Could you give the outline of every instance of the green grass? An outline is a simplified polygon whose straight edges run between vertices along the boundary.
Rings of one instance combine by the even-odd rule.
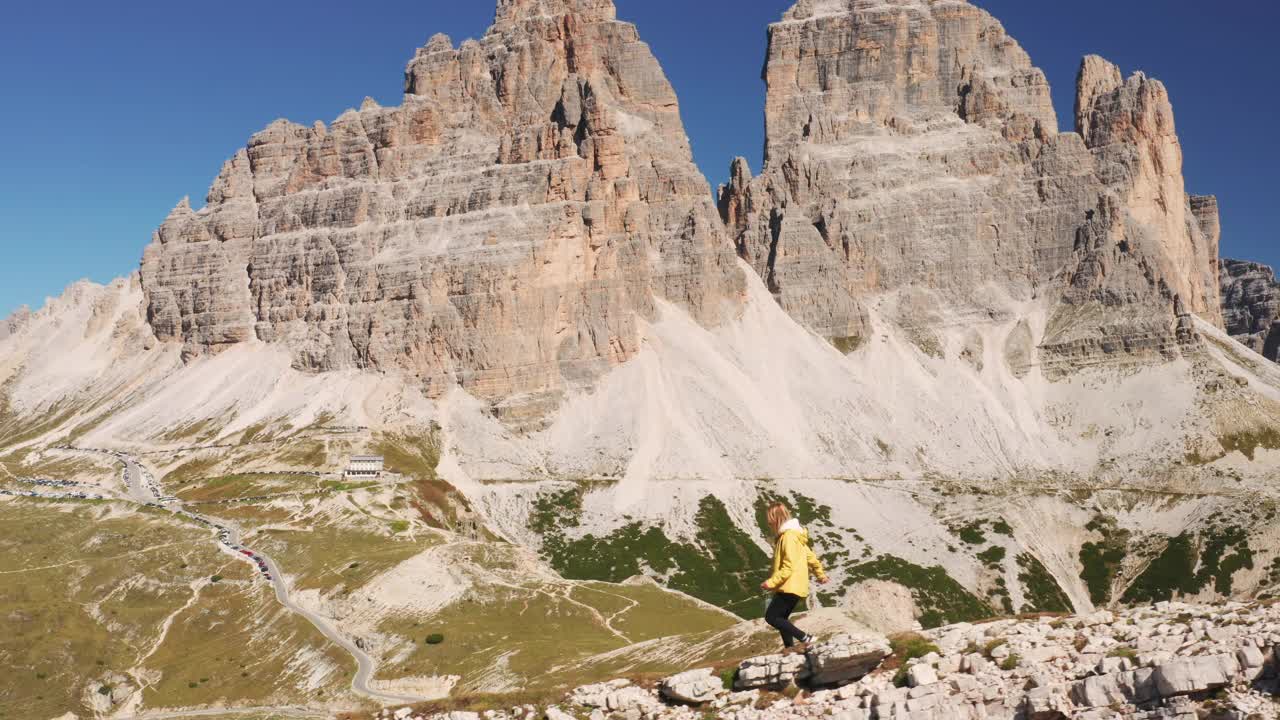
[[[1240,570],[1254,568],[1253,553],[1248,544],[1248,535],[1242,528],[1235,526],[1208,529],[1202,536],[1203,548],[1200,557],[1200,566],[1196,574],[1196,582],[1201,589],[1212,582],[1216,592],[1225,597],[1230,597],[1233,590],[1233,575]]]
[[[316,481],[314,477],[297,476],[250,474],[231,475],[202,478],[192,478],[178,482],[171,482],[172,475],[166,477],[166,484],[176,496],[187,502],[214,502],[295,492],[312,491],[316,489]]]
[[[379,671],[380,679],[455,673],[463,677],[458,693],[477,692],[500,666],[501,676],[529,692],[570,682],[582,684],[611,678],[624,671],[586,659],[649,640],[672,637],[663,647],[671,649],[686,643],[673,637],[685,629],[700,633],[724,631],[736,624],[731,618],[651,585],[628,585],[547,583],[534,581],[523,583],[479,584],[468,591],[466,598],[428,616],[399,616],[385,619],[378,629],[390,636],[412,640],[414,646],[402,660]],[[427,632],[444,635],[445,641],[436,645],[421,641]],[[686,669],[669,660],[659,666],[664,670]],[[557,669],[581,660],[582,667]],[[497,557],[510,551],[494,546]],[[403,647],[391,651],[400,658]]]
[[[1189,594],[1197,592],[1198,585],[1195,576],[1197,558],[1193,537],[1186,533],[1171,539],[1158,557],[1137,577],[1124,594],[1122,600],[1128,604],[1151,603],[1172,600],[1176,593]]]
[[[15,502],[0,504],[0,573],[0,618],[5,618],[5,632],[0,634],[0,658],[5,658],[6,672],[0,676],[0,718],[54,717],[70,711],[83,717],[94,715],[82,702],[83,695],[100,692],[108,673],[124,674],[157,644],[165,618],[175,617],[168,634],[142,669],[160,680],[144,695],[146,703],[173,708],[188,703],[253,701],[256,697],[295,703],[313,697],[286,663],[304,649],[337,664],[350,662],[346,654],[332,648],[309,624],[293,625],[264,584],[257,582],[252,568],[218,552],[208,532],[162,512],[118,512],[119,506]],[[255,673],[242,679],[237,665],[233,680],[226,659],[239,656]],[[218,621],[195,626],[187,620],[209,613]],[[336,685],[324,685],[328,692],[344,692],[345,678],[335,678]],[[243,623],[244,633],[227,622]],[[194,597],[192,584],[201,587]]]
[[[1058,612],[1072,612],[1072,603],[1052,575],[1036,557],[1028,552],[1017,555],[1016,560],[1020,570],[1018,577],[1023,586],[1026,603],[1020,610],[1025,613]]]
[[[296,586],[298,590],[317,589],[329,592],[350,592],[361,587],[373,578],[435,545],[439,541],[432,536],[420,536],[411,540],[390,532],[346,527],[309,527],[296,529],[266,529],[246,538],[246,542],[277,560],[289,575],[296,578]]]
[[[847,336],[831,338],[830,342],[838,351],[845,355],[849,355],[856,351],[865,343],[865,339],[861,336]]]
[[[981,545],[986,543],[986,537],[982,529],[983,522],[979,521],[965,526],[959,529],[957,536],[965,543],[971,545]]]
[[[434,528],[456,530],[460,527],[460,513],[470,513],[470,507],[464,495],[438,475],[437,470],[442,450],[442,437],[440,427],[433,425],[422,432],[379,435],[374,447],[383,456],[388,470],[411,479],[410,487],[413,497],[411,504],[426,524]]]
[[[333,695],[344,693],[349,674],[354,672],[354,662],[343,650],[325,640],[311,624],[276,604],[266,585],[258,583],[233,585],[222,583],[207,587],[200,603],[176,616],[163,643],[147,662],[147,667],[162,670],[156,683],[147,689],[143,697],[147,706],[186,707],[214,704],[230,697],[244,703],[276,703],[308,699],[315,695],[298,687],[291,664],[298,653],[316,653],[330,665],[330,671],[323,679],[321,691]]]
[[[990,569],[999,569],[1007,555],[1007,549],[999,545],[990,547],[976,556],[984,565]]]
[[[1136,663],[1138,658],[1138,654],[1137,651],[1130,647],[1118,647],[1107,653],[1107,657],[1116,658],[1124,658]]]
[[[909,589],[922,613],[920,622],[927,629],[960,622],[984,619],[996,614],[988,604],[977,598],[951,577],[939,566],[924,568],[891,555],[883,555],[875,560],[849,568],[845,586],[851,586],[863,580],[878,579],[897,583]]]
[[[1261,427],[1253,430],[1237,432],[1220,437],[1219,442],[1227,452],[1239,451],[1251,461],[1255,459],[1257,448],[1272,450],[1280,449],[1280,432],[1272,427]]]
[[[903,687],[907,682],[907,664],[912,660],[924,657],[932,653],[940,653],[938,646],[919,634],[907,632],[894,635],[889,638],[893,661],[898,667],[893,680],[894,686]]]
[[[1249,546],[1247,532],[1240,526],[1211,524],[1197,535],[1188,532],[1171,539],[1164,550],[1133,583],[1125,594],[1124,601],[1128,603],[1169,601],[1180,595],[1195,595],[1210,587],[1222,597],[1231,597],[1234,589],[1234,576],[1238,571],[1254,569],[1254,552]]]
[[[1109,601],[1112,587],[1127,554],[1130,533],[1117,527],[1114,519],[1099,515],[1094,518],[1086,525],[1086,529],[1100,534],[1104,537],[1099,543],[1089,542],[1083,544],[1079,556],[1083,569],[1081,575],[1088,588],[1092,602],[1100,607]]]
[[[705,496],[700,502],[696,516],[697,536],[692,542],[673,542],[658,528],[632,523],[604,537],[589,535],[576,539],[567,538],[565,530],[578,526],[583,488],[546,493],[536,501],[530,526],[543,537],[542,552],[555,569],[568,579],[618,582],[649,571],[667,576],[666,585],[747,618],[757,618],[763,615],[758,585],[769,566],[769,557],[744,533],[734,525],[723,504],[713,496]]]
[[[182,463],[166,473],[163,477],[163,482],[166,487],[175,487],[197,481],[206,476],[219,464],[219,460],[214,458],[202,458],[196,457]]]

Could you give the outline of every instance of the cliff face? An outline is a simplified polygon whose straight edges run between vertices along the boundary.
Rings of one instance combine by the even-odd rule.
[[[1280,283],[1276,279],[1273,269],[1265,265],[1239,260],[1223,259],[1221,265],[1221,298],[1225,327],[1228,333],[1247,346],[1273,361],[1280,361],[1280,310]]]
[[[570,384],[588,382],[637,352],[637,322],[653,317],[658,297],[675,303],[709,326],[734,313],[744,282],[702,176],[693,163],[672,87],[632,25],[617,21],[610,0],[502,0],[486,37],[457,46],[437,35],[408,63],[404,105],[388,110],[369,101],[326,127],[274,122],[225,165],[200,212],[182,203],[167,219],[144,254],[142,273],[149,322],[162,340],[181,340],[189,358],[255,339],[287,345],[299,368],[322,371],[353,367],[404,370],[420,378],[434,395],[457,383],[475,395],[498,403],[512,419],[539,415]]]
[[[13,334],[18,332],[28,323],[32,313],[28,307],[24,306],[14,312],[12,315],[0,322],[0,340],[4,340]]]
[[[1083,62],[1077,89],[1076,126],[1094,156],[1099,179],[1120,198],[1128,217],[1127,240],[1140,246],[1144,256],[1152,259],[1161,277],[1190,311],[1221,327],[1222,318],[1217,286],[1220,231],[1216,198],[1188,196],[1182,174],[1183,160],[1168,94],[1163,84],[1139,72],[1124,80],[1118,68],[1097,56],[1087,56]]]
[[[721,191],[720,210],[738,247],[793,318],[844,346],[870,334],[868,307],[918,336],[941,324],[999,319],[1031,300],[1049,298],[1049,318],[1041,334],[1020,323],[1009,336],[1008,364],[1016,374],[1035,363],[1056,374],[1087,364],[1167,358],[1177,354],[1179,314],[1192,311],[1219,325],[1216,283],[1216,210],[1203,201],[1196,212],[1182,185],[1181,158],[1164,87],[1139,75],[1124,83],[1113,65],[1088,57],[1080,75],[1080,132],[1059,134],[1044,75],[994,18],[975,6],[954,0],[802,0],[771,28],[766,68],[768,147],[761,177],[752,179],[744,160],[735,161],[730,184]]]

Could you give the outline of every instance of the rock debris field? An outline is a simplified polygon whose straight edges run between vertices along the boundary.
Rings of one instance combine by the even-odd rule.
[[[659,720],[832,718],[836,720],[938,720],[1017,719],[1250,720],[1280,718],[1280,604],[1203,606],[1162,602],[1156,606],[1079,616],[1000,620],[982,624],[963,624],[892,637],[842,635],[817,642],[805,652],[748,658],[735,669],[696,668],[665,679],[651,687],[624,679],[576,688],[556,705],[544,708],[527,705],[502,711],[417,713],[411,708],[384,709],[379,717],[397,720],[615,720]]]

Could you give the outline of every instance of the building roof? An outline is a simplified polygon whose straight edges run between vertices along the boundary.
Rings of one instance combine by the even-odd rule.
[[[351,462],[384,462],[384,456],[352,456],[350,459]]]

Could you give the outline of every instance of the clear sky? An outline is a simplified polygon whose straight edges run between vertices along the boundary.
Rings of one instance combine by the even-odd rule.
[[[493,0],[269,0],[224,0],[211,4],[147,0],[16,0],[8,4],[0,30],[0,136],[4,141],[0,167],[0,318],[22,304],[36,306],[78,278],[107,281],[134,270],[154,228],[185,194],[199,207],[221,164],[254,133],[279,116],[303,123],[331,120],[369,95],[385,105],[399,104],[404,63],[435,32],[446,32],[456,40],[482,35],[493,16]],[[1164,81],[1171,91],[1186,159],[1189,191],[1218,194],[1224,214],[1223,254],[1280,264],[1275,174],[1280,167],[1280,95],[1274,90],[1280,71],[1273,31],[1280,26],[1280,3],[1251,0],[1074,0],[1070,3],[1021,0],[975,0],[999,17],[1049,76],[1063,129],[1070,127],[1074,76],[1082,54],[1100,53],[1130,72],[1139,68]],[[744,154],[758,172],[762,152],[765,30],[793,0],[615,0],[622,18],[638,23],[679,93],[696,158],[713,185],[724,180],[731,157]]]

